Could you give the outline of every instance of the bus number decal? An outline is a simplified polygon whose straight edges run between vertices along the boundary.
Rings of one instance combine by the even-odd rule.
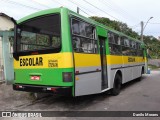
[[[135,58],[129,57],[128,58],[128,62],[135,62]]]
[[[48,67],[58,67],[58,60],[48,60]]]

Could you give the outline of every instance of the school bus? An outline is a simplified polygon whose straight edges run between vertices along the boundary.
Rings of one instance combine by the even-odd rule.
[[[17,26],[16,24],[15,30],[14,53],[13,52],[14,60],[14,74],[15,78],[13,88],[15,90],[31,92],[38,92],[68,95],[74,96],[78,96],[101,93],[110,90],[114,96],[120,94],[121,85],[129,81],[136,79],[140,79],[143,73],[145,73],[146,69],[145,65],[147,60],[146,55],[145,45],[141,42],[122,33],[101,24],[74,12],[64,7],[45,10],[29,15],[17,21]]]

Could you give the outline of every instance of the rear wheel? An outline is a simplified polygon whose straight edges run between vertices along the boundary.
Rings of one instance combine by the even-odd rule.
[[[111,90],[112,95],[116,96],[116,94],[117,96],[120,92],[122,81],[122,79],[120,75],[118,74],[116,74],[114,81],[113,88]]]

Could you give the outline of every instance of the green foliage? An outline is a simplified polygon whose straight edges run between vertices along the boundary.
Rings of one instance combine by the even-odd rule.
[[[154,65],[149,64],[148,67],[149,68],[150,68],[151,70],[156,69],[160,68]]]
[[[102,17],[98,17],[94,16],[93,17],[89,17],[92,19],[107,26],[125,34],[129,36],[140,40],[140,36],[137,32],[133,31],[131,28],[130,29],[126,23],[123,23],[118,21],[114,21],[107,18]],[[149,53],[152,58],[160,58],[160,41],[156,38],[152,36],[145,36],[144,34],[144,42],[149,50]]]
[[[144,42],[146,45],[149,51],[149,55],[150,54],[152,58],[156,59],[160,58],[160,41],[156,38],[152,36],[144,36]]]
[[[89,17],[92,19],[109,27],[114,29],[115,30],[122,32],[127,35],[134,38],[138,38],[136,39],[140,38],[138,34],[139,33],[137,33],[130,28],[128,27],[126,23],[119,22],[117,21],[113,21],[107,18],[101,17],[97,17],[93,16],[95,17]]]

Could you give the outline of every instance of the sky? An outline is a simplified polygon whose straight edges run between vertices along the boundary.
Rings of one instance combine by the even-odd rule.
[[[131,28],[139,34],[140,34],[141,28],[140,22],[143,21],[146,26],[144,30],[144,35],[151,35],[157,38],[160,36],[160,9],[159,4],[160,6],[160,1],[158,0],[107,0],[0,0],[0,12],[4,13],[17,20],[25,16],[38,11],[51,8],[62,7],[60,6],[66,7],[76,12],[77,9],[77,5],[80,9],[80,14],[81,14],[87,17],[91,16],[106,17],[112,20],[120,21],[121,22],[125,23]],[[153,18],[149,20],[150,17],[154,17]]]

